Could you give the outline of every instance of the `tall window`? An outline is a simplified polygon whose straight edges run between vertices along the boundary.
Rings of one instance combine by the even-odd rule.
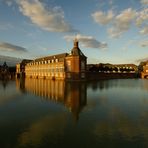
[[[81,70],[85,70],[85,61],[81,61]]]
[[[67,70],[68,72],[71,71],[71,61],[67,61],[66,64]]]
[[[58,59],[56,59],[56,62],[58,62]]]

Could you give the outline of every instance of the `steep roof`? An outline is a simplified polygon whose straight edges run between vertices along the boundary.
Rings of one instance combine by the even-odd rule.
[[[73,56],[77,56],[86,57],[79,48],[78,40],[76,38],[74,41],[74,46],[71,50],[71,55]]]
[[[23,59],[21,62],[21,64],[25,64],[31,62],[33,60],[27,59]]]
[[[57,59],[61,59],[65,58],[68,54],[69,53],[61,53],[63,54],[58,54],[50,56],[43,57],[35,59],[34,61],[41,61],[44,60],[42,61],[48,60]]]

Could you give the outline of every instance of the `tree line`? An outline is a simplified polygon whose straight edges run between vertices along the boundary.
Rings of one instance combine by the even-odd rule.
[[[11,78],[15,76],[16,69],[15,65],[14,67],[9,67],[5,61],[2,66],[1,64],[0,67],[0,79],[7,79]]]

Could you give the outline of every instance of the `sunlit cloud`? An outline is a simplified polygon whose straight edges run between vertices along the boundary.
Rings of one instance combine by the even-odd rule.
[[[5,0],[6,3],[9,7],[12,6],[13,0]]]
[[[123,32],[123,31],[113,27],[108,29],[108,33],[111,38],[117,38],[121,36]]]
[[[113,11],[109,10],[111,11],[108,11],[107,13],[100,11],[94,12],[92,15],[93,18],[96,23],[100,24],[105,25],[111,22],[114,16]]]
[[[141,41],[140,44],[141,47],[148,47],[148,40],[143,40],[145,41]]]
[[[56,7],[47,9],[46,5],[41,2],[42,1],[36,0],[16,0],[16,1],[19,6],[20,11],[23,15],[28,17],[31,21],[32,23],[37,25],[38,26],[42,29],[52,32],[73,32],[77,30],[74,30],[70,24],[65,21],[63,9],[62,11],[61,7]]]
[[[108,28],[107,27],[107,31],[110,37],[114,38],[118,38],[122,36],[123,34],[124,33],[130,30],[131,26],[134,25],[138,27],[142,27],[141,31],[139,32],[142,34],[147,34],[147,30],[148,12],[148,8],[143,8],[142,10],[140,9],[136,10],[131,8],[127,8],[129,9],[126,9],[117,14],[111,10],[110,10],[107,12],[106,13],[101,11],[97,11],[95,12],[91,15],[93,19],[97,24],[104,25],[110,24]],[[146,4],[146,1],[145,2]]]
[[[141,4],[146,5],[148,5],[148,0],[141,0]]]
[[[118,15],[115,17],[114,21],[113,25],[114,23],[113,27],[108,29],[108,32],[111,37],[116,37],[114,38],[119,37],[125,32],[128,31],[132,23],[132,22],[136,15],[135,14],[135,10],[131,9],[133,8],[129,8],[123,11]]]
[[[139,32],[144,35],[148,35],[148,26],[146,26]]]
[[[66,41],[71,41],[75,39],[76,38],[80,41],[82,46],[88,48],[94,48],[103,49],[107,48],[107,43],[98,41],[98,40],[91,36],[86,36],[79,34],[75,35],[77,36],[71,35],[64,36],[64,39],[68,40]]]
[[[148,8],[146,8],[136,13],[137,16],[136,21],[136,25],[139,27],[146,21],[148,20]]]
[[[15,45],[5,42],[1,42],[0,45],[0,51],[4,51],[15,52],[27,52],[27,49],[26,48]]]

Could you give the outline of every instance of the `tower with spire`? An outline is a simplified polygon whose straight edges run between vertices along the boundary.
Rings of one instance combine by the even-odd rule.
[[[82,52],[79,47],[79,43],[77,38],[75,38],[73,44],[74,44],[72,49],[71,50],[71,54],[70,52],[69,56],[66,57],[66,78],[70,80],[79,80],[82,79],[80,80],[84,79],[85,81],[86,77],[86,70],[87,58]]]

